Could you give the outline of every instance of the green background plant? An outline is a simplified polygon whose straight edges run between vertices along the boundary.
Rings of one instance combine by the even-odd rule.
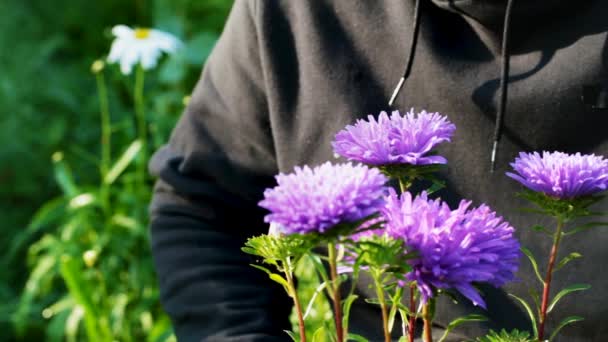
[[[164,58],[159,67],[146,75],[145,104],[149,143],[148,154],[164,142],[183,108],[183,100],[198,78],[201,69],[221,30],[232,0],[160,0],[127,2],[115,0],[92,2],[59,0],[54,2],[26,1],[0,2],[3,19],[0,23],[0,68],[3,74],[0,84],[0,144],[0,205],[3,209],[3,233],[0,237],[0,246],[6,253],[0,269],[0,340],[143,340],[156,341],[168,339],[171,332],[169,323],[158,302],[158,293],[148,247],[146,208],[152,179],[144,189],[135,189],[133,160],[125,156],[126,168],[111,182],[103,182],[100,173],[100,138],[101,130],[96,79],[90,72],[92,62],[107,55],[112,39],[110,30],[113,25],[150,26],[172,32],[184,41],[186,47],[171,58]],[[111,166],[115,165],[137,138],[133,109],[133,78],[120,75],[116,66],[106,66],[103,73],[107,87],[111,117],[112,149]],[[109,203],[102,201],[104,188],[109,189]],[[147,155],[140,151],[134,159]]]

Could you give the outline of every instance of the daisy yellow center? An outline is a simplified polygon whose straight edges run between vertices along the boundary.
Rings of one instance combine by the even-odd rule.
[[[150,29],[142,28],[136,28],[134,32],[135,38],[140,39],[147,39],[150,34]]]

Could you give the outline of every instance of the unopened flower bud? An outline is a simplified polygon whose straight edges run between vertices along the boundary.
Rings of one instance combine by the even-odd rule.
[[[100,72],[104,69],[105,65],[104,61],[99,59],[95,61],[94,61],[91,66],[91,72],[95,74],[99,73]]]
[[[94,250],[86,250],[88,251],[84,252],[82,257],[84,262],[87,267],[93,267],[97,260],[98,256],[98,252]]]

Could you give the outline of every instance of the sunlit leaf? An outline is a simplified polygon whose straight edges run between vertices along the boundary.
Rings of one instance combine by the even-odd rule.
[[[120,157],[104,177],[104,183],[108,184],[112,184],[120,175],[135,159],[139,153],[142,147],[142,142],[139,140],[134,140],[131,144]]]

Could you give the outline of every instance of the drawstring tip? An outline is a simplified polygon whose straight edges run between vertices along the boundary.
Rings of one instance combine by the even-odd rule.
[[[405,79],[403,76],[394,90],[390,99],[388,103],[389,107],[392,107],[394,102],[400,91],[403,86]]]
[[[490,172],[493,173],[494,173],[496,165],[496,158],[498,147],[498,140],[495,140],[493,144],[491,155],[491,160]]]

